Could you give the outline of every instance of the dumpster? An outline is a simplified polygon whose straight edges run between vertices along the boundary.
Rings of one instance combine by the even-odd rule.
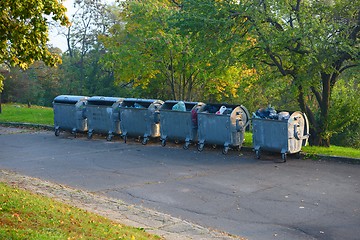
[[[55,97],[53,101],[54,119],[54,125],[55,135],[59,136],[61,130],[67,130],[76,136],[76,132],[87,132],[87,121],[85,113],[87,102],[88,97],[84,96],[64,95],[60,95]]]
[[[160,111],[160,119],[161,125],[160,129],[162,146],[166,146],[166,141],[169,139],[177,141],[185,141],[183,148],[187,150],[191,142],[197,140],[197,111],[205,104],[200,102],[186,102],[180,101],[168,100],[161,106]]]
[[[213,104],[207,104],[203,107],[202,107],[198,113],[198,151],[202,151],[205,144],[211,144],[214,146],[219,145],[223,145],[223,154],[227,154],[229,147],[236,147],[240,149],[244,140],[245,128],[249,125],[250,121],[250,116],[247,109],[241,105]]]
[[[266,114],[258,113],[253,115],[252,123],[253,131],[253,145],[256,156],[259,160],[262,150],[282,153],[281,154],[283,160],[285,163],[288,152],[291,154],[296,153],[300,156],[301,147],[307,145],[309,134],[309,125],[307,117],[304,113],[297,111],[292,113],[286,112],[281,112],[277,114],[276,112],[270,113],[270,117]]]
[[[127,136],[141,137],[142,135],[143,139],[142,144],[146,145],[150,137],[155,138],[160,136],[160,127],[159,110],[163,103],[161,100],[149,99],[125,98],[121,105],[120,112],[120,124],[122,132],[122,136],[126,144]]]
[[[94,133],[107,134],[107,140],[111,141],[114,135],[121,135],[120,122],[120,108],[123,98],[110,97],[98,96],[93,96],[88,99],[87,104],[86,110],[86,114],[88,125],[88,139],[91,139]]]

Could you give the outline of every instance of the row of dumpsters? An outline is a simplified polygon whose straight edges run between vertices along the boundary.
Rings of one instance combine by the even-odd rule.
[[[253,147],[258,159],[262,151],[280,152],[283,160],[286,161],[286,154],[300,153],[301,147],[307,144],[309,125],[305,114],[298,112],[289,113],[287,117],[273,119],[258,117],[253,113],[252,117],[244,106],[231,104],[207,104],[200,102],[177,101],[171,100],[164,101],[156,99],[124,98],[97,96],[92,97],[68,95],[59,95],[53,101],[55,135],[59,137],[60,131],[69,131],[76,136],[77,133],[86,133],[90,140],[94,134],[105,134],[110,142],[114,136],[121,136],[125,143],[128,137],[140,138],[144,145],[152,138],[160,139],[162,147],[166,145],[167,141],[184,142],[183,148],[188,149],[192,143],[197,144],[197,151],[202,151],[205,145],[215,146],[223,146],[222,153],[227,155],[229,148],[240,150],[245,138],[245,130],[250,128],[252,122],[253,142]]]

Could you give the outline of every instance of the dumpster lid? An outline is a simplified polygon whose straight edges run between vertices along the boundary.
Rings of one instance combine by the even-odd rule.
[[[54,103],[74,103],[74,104],[80,101],[84,101],[88,99],[88,97],[86,96],[67,95],[60,95],[54,98]]]
[[[106,105],[111,106],[115,103],[117,102],[121,102],[125,99],[123,98],[113,97],[97,96],[93,96],[88,99],[88,105]]]

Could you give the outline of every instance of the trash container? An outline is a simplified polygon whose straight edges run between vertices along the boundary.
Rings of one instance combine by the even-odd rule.
[[[86,114],[88,125],[88,138],[91,139],[94,132],[97,133],[107,134],[107,140],[111,141],[114,135],[121,135],[120,120],[120,106],[124,98],[109,97],[99,96],[93,96],[88,99],[87,104],[86,110]]]
[[[55,97],[53,101],[54,119],[54,125],[55,135],[59,136],[61,130],[67,130],[76,136],[76,132],[87,132],[87,121],[85,113],[87,102],[88,97],[84,96],[64,95],[60,95]]]
[[[140,137],[143,136],[142,144],[146,145],[150,137],[154,138],[160,136],[160,128],[159,109],[163,103],[161,100],[149,99],[125,98],[121,105],[120,112],[120,124],[122,132],[122,136],[126,142],[128,136]]]
[[[168,139],[171,139],[177,141],[185,140],[184,149],[188,149],[190,142],[197,140],[197,111],[205,104],[200,102],[192,102],[168,100],[161,106],[160,111],[160,120],[161,124],[160,128],[161,136],[161,140],[162,146],[165,146]]]
[[[244,140],[245,129],[250,122],[250,116],[247,109],[241,105],[213,104],[207,104],[201,108],[198,114],[198,150],[202,151],[205,144],[220,145],[224,146],[223,150],[223,154],[227,154],[229,147],[237,147],[240,149]]]
[[[301,147],[307,145],[309,134],[309,125],[308,120],[305,114],[298,111],[291,113],[282,111],[284,112],[269,114],[273,116],[259,116],[260,114],[254,114],[252,119],[253,135],[253,145],[256,156],[259,160],[262,150],[276,152],[280,152],[283,160],[285,163],[288,152],[289,154],[296,153],[300,156]]]

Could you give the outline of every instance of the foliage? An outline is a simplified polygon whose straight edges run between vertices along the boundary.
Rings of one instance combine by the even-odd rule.
[[[0,64],[4,63],[10,66],[18,66],[24,69],[28,68],[34,61],[42,60],[48,65],[53,66],[61,62],[60,56],[50,52],[47,46],[48,38],[48,33],[47,16],[52,18],[53,20],[58,21],[63,25],[69,24],[68,20],[65,14],[66,8],[57,0],[13,0],[11,1],[1,1],[0,8]],[[2,84],[2,76],[0,79],[0,87]]]
[[[349,146],[357,148],[360,148],[360,103],[358,95],[360,88],[357,72],[353,74],[347,74],[346,79],[340,79],[337,84],[334,88],[333,93],[331,97],[332,105],[330,109],[329,129],[333,135],[332,142],[336,145]]]
[[[11,187],[3,183],[0,183],[0,238],[3,239],[94,239],[159,239],[159,237],[145,233],[143,230],[126,226],[109,220],[105,218],[71,206],[57,202],[49,198],[33,194],[26,191]]]
[[[48,107],[43,107],[34,105],[29,109],[27,105],[14,103],[2,104],[3,112],[0,116],[0,122],[6,122],[27,123],[53,125],[54,121],[53,109]]]
[[[277,73],[276,79],[292,80],[288,88],[296,96],[300,109],[308,115],[311,125],[311,136],[314,144],[323,144],[328,145],[331,134],[329,130],[329,113],[331,92],[341,73],[359,64],[359,57],[360,5],[358,1],[297,1],[277,1],[273,0],[261,1],[220,1],[214,0],[208,1],[204,4],[199,0],[178,1],[181,10],[177,16],[180,20],[178,26],[185,32],[190,32],[194,37],[202,36],[204,40],[210,39],[218,43],[210,45],[217,48],[212,50],[224,52],[224,42],[227,46],[225,49],[230,49],[224,57],[232,61],[246,62],[250,66],[264,69],[267,65],[270,75]]]
[[[60,74],[57,68],[53,68],[45,65],[43,61],[35,61],[27,70],[23,70],[17,67],[13,67],[10,71],[4,74],[5,78],[6,76],[4,90],[2,94],[2,102],[13,102],[33,104],[45,106],[51,106],[53,98],[61,93],[62,82],[61,84],[60,79]]]
[[[191,87],[195,80],[198,73],[198,68],[194,62],[193,54],[193,50],[186,37],[182,38],[174,30],[169,28],[167,20],[174,8],[171,7],[169,1],[126,1],[121,4],[123,9],[118,18],[118,23],[111,28],[110,32],[110,36],[104,36],[102,39],[109,53],[104,60],[109,68],[115,69],[115,76],[118,82],[136,87],[154,90],[159,87],[151,83],[155,82],[163,87],[162,92],[171,92],[171,98],[178,99],[182,99],[189,98],[190,93],[186,93],[187,89]],[[147,97],[159,97],[153,95]]]
[[[64,33],[67,39],[68,49],[63,55],[63,63],[60,67],[61,80],[63,84],[61,90],[63,93],[80,95],[115,95],[117,90],[114,84],[113,72],[106,70],[99,60],[105,52],[103,45],[98,41],[98,37],[107,33],[108,29],[113,23],[113,13],[110,6],[106,5],[103,1],[77,0],[74,5],[76,9],[75,13],[71,18],[72,26],[68,28],[66,33]]]
[[[136,90],[140,88],[143,92],[142,96],[166,98],[181,100],[216,101],[232,101],[237,95],[238,85],[238,79],[252,71],[245,66],[235,66],[223,60],[221,51],[212,51],[210,41],[204,42],[204,38],[191,37],[186,33],[180,32],[176,25],[178,20],[175,16],[179,9],[172,1],[129,1],[122,2],[122,11],[118,16],[118,23],[111,28],[110,35],[101,38],[109,52],[103,60],[108,67],[115,70],[115,77],[119,83],[131,87]],[[136,91],[131,94],[136,95]]]

